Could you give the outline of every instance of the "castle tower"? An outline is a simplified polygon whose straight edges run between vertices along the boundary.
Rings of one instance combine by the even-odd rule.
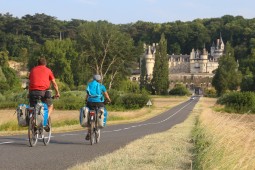
[[[221,35],[220,33],[220,37],[221,38],[217,39],[215,47],[213,42],[213,46],[211,48],[211,56],[213,56],[213,58],[215,61],[219,61],[218,60],[222,55],[223,57],[224,51],[225,46],[223,40],[221,36]]]
[[[204,46],[203,51],[200,57],[200,64],[199,62],[200,66],[200,71],[198,72],[203,73],[207,72],[207,68],[208,58],[208,53],[206,49],[205,48]]]
[[[194,63],[195,56],[195,52],[194,48],[193,48],[190,54],[190,63]]]
[[[145,55],[144,59],[145,57],[146,69],[146,74],[148,78],[152,78],[153,70],[155,62],[155,45],[154,43],[152,48],[150,45],[149,45],[145,51]]]
[[[211,47],[211,51],[210,49],[211,55],[213,55],[215,51],[216,46],[215,48],[215,44],[214,41]]]
[[[220,35],[220,48],[223,52],[224,50],[224,45],[225,47],[223,40],[221,36],[221,32]]]

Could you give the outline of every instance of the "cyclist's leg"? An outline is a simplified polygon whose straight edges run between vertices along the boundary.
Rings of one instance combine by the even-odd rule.
[[[87,134],[85,138],[87,140],[91,139],[90,138],[90,133],[91,129],[89,125],[88,129]]]
[[[87,102],[86,108],[87,106],[89,109],[90,110],[95,110],[96,104],[95,102]],[[90,135],[91,129],[90,124],[87,129],[87,134],[85,138],[86,140],[90,140]],[[90,116],[86,117],[89,118],[89,117]]]
[[[48,117],[50,117],[51,113],[52,113],[54,108],[53,105],[53,104],[49,105],[48,106]]]
[[[52,115],[53,109],[54,109],[52,100],[51,95],[51,93],[47,93],[45,92],[44,96],[42,101],[47,104],[48,108],[48,117],[50,117],[51,113]]]
[[[51,98],[45,98],[44,96],[43,102],[45,102],[47,104],[48,108],[48,115],[47,119],[51,118],[50,117],[50,116],[53,111],[53,107],[52,100]],[[50,128],[48,124],[48,119],[47,122],[47,124],[44,128],[46,132],[49,132],[50,130]]]

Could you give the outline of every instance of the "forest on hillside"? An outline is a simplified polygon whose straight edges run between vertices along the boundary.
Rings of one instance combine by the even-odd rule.
[[[130,75],[132,67],[139,61],[139,58],[143,52],[143,43],[150,44],[159,42],[163,33],[167,42],[167,54],[189,54],[192,49],[201,49],[205,46],[209,50],[213,42],[221,35],[224,42],[229,44],[233,50],[232,54],[238,63],[239,69],[245,78],[249,78],[249,85],[253,85],[255,72],[255,32],[255,19],[246,19],[241,16],[236,16],[226,15],[219,18],[197,19],[187,22],[178,21],[159,24],[155,23],[139,21],[135,23],[120,24],[116,25],[105,21],[96,21],[98,22],[74,19],[70,21],[63,21],[56,19],[56,17],[44,14],[26,15],[20,18],[14,17],[10,13],[0,14],[0,83],[1,89],[13,88],[18,83],[12,70],[6,66],[9,60],[21,61],[29,69],[34,66],[39,56],[45,56],[48,62],[48,66],[52,69],[59,81],[67,85],[72,89],[88,82],[94,72],[103,75],[106,86],[110,88],[117,88],[121,85],[121,81]]]

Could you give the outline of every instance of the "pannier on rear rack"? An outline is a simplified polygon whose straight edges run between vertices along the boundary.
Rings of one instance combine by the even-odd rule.
[[[28,105],[24,104],[19,104],[16,110],[17,114],[18,125],[24,127],[28,126],[29,117],[28,116],[28,110],[26,110],[30,107]]]

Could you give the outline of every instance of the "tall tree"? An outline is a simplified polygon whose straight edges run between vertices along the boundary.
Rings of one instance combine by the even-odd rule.
[[[69,39],[66,39],[61,41],[59,40],[46,41],[41,52],[46,58],[48,63],[48,65],[53,71],[57,78],[58,78],[63,82],[64,82],[72,87],[74,85],[74,81],[73,76],[72,67],[75,67],[75,63],[78,54],[74,48],[73,42]]]
[[[8,67],[9,66],[8,61],[8,52],[6,51],[0,51],[0,66],[4,67]]]
[[[219,96],[223,94],[228,90],[237,90],[240,85],[242,77],[242,75],[240,71],[238,69],[238,64],[235,60],[234,54],[234,50],[231,46],[229,42],[227,42],[226,46],[225,55],[220,58],[219,61],[219,65],[215,72],[215,76],[213,77],[212,84],[215,88]]]
[[[120,72],[127,70],[128,63],[135,61],[134,48],[132,39],[126,34],[121,33],[118,27],[105,21],[94,22],[86,23],[82,24],[78,29],[78,34],[77,43],[82,57],[87,58],[86,60],[83,60],[88,62],[93,73],[99,74],[104,78],[108,77],[108,80],[110,88],[116,77]]]
[[[167,94],[169,86],[169,82],[168,78],[169,72],[168,65],[167,46],[167,42],[163,33],[161,36],[161,38],[159,44],[156,48],[155,63],[153,71],[153,75],[152,82],[153,89],[155,89],[155,93],[158,94],[163,95]]]
[[[254,81],[254,76],[250,70],[249,71],[249,67],[247,67],[245,74],[244,73],[243,78],[241,84],[241,91],[253,91],[255,90]]]

